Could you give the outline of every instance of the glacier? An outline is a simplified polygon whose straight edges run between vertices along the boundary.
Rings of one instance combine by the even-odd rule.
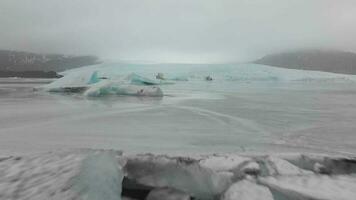
[[[233,65],[174,65],[170,64],[164,65],[134,65],[115,63],[105,63],[105,64],[83,67],[66,71],[61,74],[65,76],[49,84],[38,88],[39,89],[51,92],[70,92],[81,93],[91,88],[91,92],[83,93],[89,96],[123,95],[144,96],[163,96],[163,90],[159,87],[161,86],[168,90],[173,89],[180,89],[183,87],[188,87],[188,89],[202,89],[206,77],[212,77],[216,85],[211,84],[214,90],[232,91],[236,84],[254,83],[265,82],[270,85],[275,82],[321,82],[356,82],[356,76],[314,71],[309,71],[285,69],[262,65],[255,64]],[[156,79],[156,74],[161,74],[168,78],[160,79]]]

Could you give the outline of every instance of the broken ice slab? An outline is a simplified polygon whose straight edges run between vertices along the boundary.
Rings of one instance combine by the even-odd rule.
[[[283,156],[285,160],[286,160],[302,169],[313,171],[316,173],[325,174],[347,174],[356,173],[356,158],[348,156],[336,156],[317,154],[294,154],[296,155]]]
[[[252,158],[236,155],[216,155],[212,156],[208,156],[204,158],[201,159],[200,162],[201,165],[216,171],[231,171],[238,168],[245,163],[252,160],[250,159]]]
[[[222,193],[231,183],[230,177],[225,176],[222,174],[217,173],[208,168],[201,166],[197,160],[179,157],[180,158],[174,158],[166,156],[156,156],[149,154],[144,155],[140,155],[127,158],[127,162],[124,169],[128,179],[134,180],[138,183],[154,187],[171,187],[183,191],[196,198],[201,199],[212,199]]]
[[[242,180],[230,186],[226,192],[222,195],[221,200],[270,200],[274,200],[272,194],[268,188],[264,186],[258,185],[254,182],[250,180]]]
[[[296,199],[307,200],[311,199],[320,200],[354,200],[356,196],[356,177],[354,176],[336,175],[338,176],[314,175],[308,176],[291,176],[269,177],[264,177],[259,179],[259,183],[269,188],[274,192],[276,196],[284,196],[284,198],[293,200]]]
[[[298,175],[309,174],[313,174],[313,172],[311,171],[306,170],[302,169],[283,159],[279,158],[275,156],[262,156],[264,157],[256,158],[256,159],[259,164],[260,164],[261,170],[261,175],[264,176],[288,175]]]

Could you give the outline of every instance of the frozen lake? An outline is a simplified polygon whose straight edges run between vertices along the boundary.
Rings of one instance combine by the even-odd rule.
[[[32,90],[47,83],[51,80],[27,79],[0,79],[0,154],[11,152],[22,153],[74,148],[117,149],[132,153],[147,152],[176,154],[246,152],[295,152],[356,153],[356,78],[352,76],[327,73],[281,69],[259,65],[231,65],[227,66],[211,65],[174,65],[170,66],[158,65],[128,65],[107,64],[98,66],[91,66],[70,71],[64,74],[98,71],[100,75],[111,78],[118,77],[134,72],[153,79],[156,72],[161,72],[175,83],[161,86],[164,97],[144,97],[110,96],[93,98],[77,94],[59,94]],[[213,82],[203,80],[208,74],[214,78]]]

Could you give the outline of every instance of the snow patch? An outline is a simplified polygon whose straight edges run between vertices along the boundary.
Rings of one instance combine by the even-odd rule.
[[[311,176],[296,176],[270,177],[260,178],[259,181],[262,184],[268,187],[281,193],[289,199],[307,199],[340,200],[354,200],[356,195],[356,177],[339,175],[340,176],[323,176],[313,175]]]
[[[258,185],[255,183],[249,180],[243,180],[236,183],[235,183],[231,186],[229,188],[223,195],[221,199],[222,200],[270,200],[274,200],[272,194],[268,188],[263,186]]]

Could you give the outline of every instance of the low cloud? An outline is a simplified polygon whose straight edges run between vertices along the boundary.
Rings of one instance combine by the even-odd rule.
[[[356,33],[356,1],[352,0],[222,0],[112,0],[102,1],[98,0],[1,0],[0,5],[0,49],[24,50],[45,53],[86,54],[92,54],[111,59],[122,60],[143,60],[161,62],[236,62],[254,59],[269,53],[298,48],[335,48],[350,51],[356,51],[356,41],[354,37]]]

